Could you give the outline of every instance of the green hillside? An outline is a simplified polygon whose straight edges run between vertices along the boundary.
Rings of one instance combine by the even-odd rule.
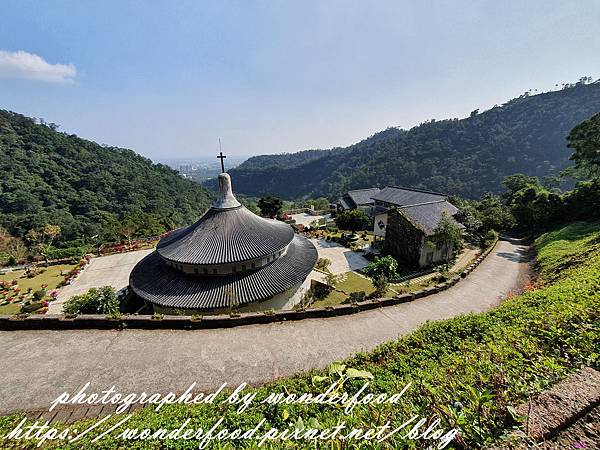
[[[37,124],[35,119],[0,109],[0,225],[16,236],[22,236],[26,231],[48,223],[62,227],[61,239],[66,240],[97,235],[102,236],[115,227],[116,221],[127,215],[148,214],[168,227],[190,222],[199,216],[210,203],[211,194],[204,188],[182,178],[173,170],[163,165],[158,165],[130,150],[103,146],[76,136],[56,131],[53,125]]]
[[[152,406],[136,412],[126,424],[94,443],[94,438],[123,420],[123,415],[115,415],[101,424],[93,419],[76,423],[73,428],[86,429],[94,424],[99,427],[75,444],[57,441],[55,448],[66,449],[82,448],[97,449],[122,448],[157,449],[161,448],[186,449],[198,448],[199,440],[122,440],[118,435],[125,429],[174,430],[186,421],[186,429],[211,429],[221,418],[214,435],[224,429],[251,430],[265,418],[258,434],[262,436],[270,427],[282,431],[297,428],[317,431],[345,424],[342,434],[353,428],[365,430],[389,424],[393,430],[415,415],[419,417],[406,430],[413,427],[422,418],[440,418],[441,424],[434,429],[459,430],[460,437],[445,448],[465,449],[486,448],[514,425],[515,407],[585,365],[598,369],[600,341],[600,224],[579,222],[540,236],[535,243],[540,278],[525,293],[504,302],[497,308],[485,313],[465,315],[448,320],[427,323],[411,334],[382,345],[372,352],[360,354],[341,363],[333,363],[328,371],[314,371],[279,380],[264,387],[248,388],[242,394],[257,396],[243,414],[235,412],[239,405],[230,405],[226,399],[230,392],[221,393],[214,404],[190,405],[166,405],[158,412]],[[360,377],[372,377],[364,394],[380,395],[400,392],[408,383],[412,383],[397,404],[357,405],[348,415],[338,405],[302,404],[268,404],[265,400],[272,394],[296,395],[324,393],[332,381],[339,380],[344,384],[338,390],[358,397],[365,380]],[[383,442],[331,439],[268,440],[262,449],[292,448],[326,448],[409,448],[413,449],[442,448],[436,440],[415,439],[420,434],[403,431]],[[0,433],[7,435],[21,419],[18,414],[0,418]],[[34,449],[37,441],[14,440],[5,442],[11,448]],[[227,440],[227,448],[255,448],[257,441]],[[225,441],[210,442],[207,448],[225,448]],[[432,422],[420,426],[421,433]]]
[[[568,165],[570,152],[566,145],[565,137],[574,126],[600,111],[600,82],[588,83],[582,82],[568,86],[561,90],[535,95],[525,95],[481,113],[473,112],[469,118],[426,122],[409,130],[390,128],[349,147],[329,150],[312,150],[291,154],[256,156],[229,172],[234,176],[236,191],[249,195],[277,195],[288,199],[325,196],[332,198],[347,190],[373,186],[402,185],[439,191],[476,199],[486,192],[498,192],[501,188],[500,182],[506,176],[517,172],[541,177],[557,173]]]

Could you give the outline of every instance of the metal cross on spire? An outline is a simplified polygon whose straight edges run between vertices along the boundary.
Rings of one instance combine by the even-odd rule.
[[[222,153],[221,148],[221,141],[219,137],[219,148],[220,152],[218,157],[217,155],[217,158],[220,159],[222,171],[222,173],[225,173],[224,164],[224,159],[227,157]]]

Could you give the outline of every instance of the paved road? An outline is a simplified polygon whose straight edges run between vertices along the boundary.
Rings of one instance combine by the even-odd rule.
[[[99,330],[45,331],[23,331],[1,332],[0,363],[0,413],[44,408],[63,391],[74,392],[89,380],[97,393],[114,385],[122,392],[154,392],[183,391],[195,380],[199,390],[213,390],[224,382],[234,385],[244,382],[257,384],[313,368],[324,368],[331,362],[374,347],[413,330],[427,320],[443,319],[470,312],[480,312],[495,307],[511,291],[518,289],[527,271],[527,264],[522,257],[526,249],[517,242],[501,241],[491,255],[465,280],[447,291],[408,303],[359,313],[354,315],[322,319],[312,319],[293,322],[246,326],[228,329],[185,331],[173,330],[156,331],[146,330],[105,331]]]

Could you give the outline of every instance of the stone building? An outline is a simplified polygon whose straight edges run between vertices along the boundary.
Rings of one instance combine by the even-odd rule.
[[[230,175],[223,173],[219,175],[219,196],[210,209],[193,225],[176,230],[159,242],[156,250],[137,264],[130,275],[130,286],[132,291],[152,306],[155,312],[173,314],[190,314],[226,312],[233,308],[239,311],[251,311],[275,309],[290,309],[300,301],[303,293],[310,287],[309,275],[317,260],[317,251],[311,242],[302,236],[295,234],[290,226],[282,222],[257,216],[239,203],[232,192]]]
[[[374,235],[384,238],[383,252],[394,256],[397,260],[416,267],[424,267],[447,261],[452,256],[453,250],[447,246],[437,247],[428,243],[428,239],[433,233],[443,216],[453,217],[458,211],[456,207],[447,201],[447,196],[443,194],[424,190],[399,187],[386,187],[373,196],[374,204]]]

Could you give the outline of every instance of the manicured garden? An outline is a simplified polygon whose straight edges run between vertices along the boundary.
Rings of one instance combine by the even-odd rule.
[[[0,314],[17,314],[21,312],[33,312],[44,313],[47,306],[47,302],[52,300],[53,292],[71,278],[76,276],[77,269],[81,266],[73,264],[58,264],[45,267],[32,267],[28,270],[24,269],[13,271],[0,275]],[[32,311],[23,311],[29,309]]]
[[[366,297],[372,296],[375,293],[376,289],[371,280],[355,272],[348,272],[341,275],[341,279],[336,285],[334,289],[329,292],[327,296],[312,303],[310,307],[318,308],[337,305],[348,302],[351,293],[364,292]],[[386,292],[384,297],[389,297],[404,293],[412,292],[436,283],[433,278],[422,283],[410,283],[392,284],[388,285]]]
[[[270,392],[301,393],[322,393],[333,379],[345,378],[344,390],[353,396],[365,381],[338,364],[329,371],[312,372],[289,378],[256,389],[257,398],[242,416],[231,405],[165,406],[158,412],[148,408],[135,414],[127,423],[128,428],[174,429],[189,418],[188,428],[209,428],[222,417],[221,428],[251,429],[264,417],[268,426],[283,429],[298,427],[311,428],[333,427],[343,421],[347,427],[370,428],[390,422],[392,427],[398,426],[415,415],[426,417],[439,416],[443,429],[457,427],[460,433],[452,445],[456,448],[482,448],[501,437],[509,427],[519,426],[521,418],[515,417],[514,407],[585,364],[598,368],[600,355],[600,224],[576,223],[537,238],[539,279],[524,294],[512,298],[490,312],[426,324],[415,332],[400,339],[383,345],[368,354],[360,354],[344,362],[347,367],[368,372],[373,378],[367,391],[374,394],[400,392],[408,382],[413,383],[397,405],[356,406],[351,414],[345,414],[338,407],[319,405],[275,405],[259,404]],[[73,444],[62,443],[59,447],[64,449],[85,448],[111,449],[118,448],[191,448],[197,448],[197,442],[182,441],[162,442],[158,440],[133,442],[124,442],[108,436],[95,443],[90,442],[94,436],[121,420],[122,416],[116,416],[103,423],[88,436]],[[425,440],[415,441],[397,434],[390,440],[382,443],[370,442],[364,448],[424,448],[430,444]],[[314,440],[293,443],[269,442],[262,448],[316,448]],[[355,442],[318,442],[318,448],[338,449],[354,448]],[[0,419],[0,431],[4,436],[20,419],[16,415]],[[6,441],[7,448],[33,448],[35,443]],[[95,421],[86,421],[73,426],[83,430]],[[225,444],[217,443],[214,448],[226,448]]]

